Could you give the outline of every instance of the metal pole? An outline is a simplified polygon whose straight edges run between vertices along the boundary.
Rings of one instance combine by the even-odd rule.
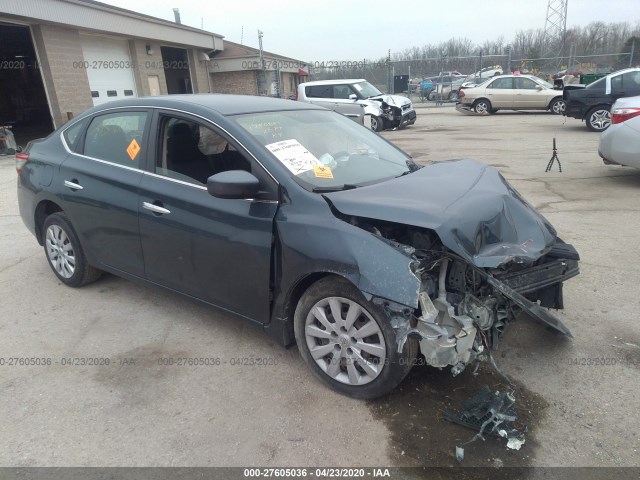
[[[632,41],[631,51],[630,56],[629,65],[630,69],[633,65],[633,61],[635,46],[635,38],[633,38]]]

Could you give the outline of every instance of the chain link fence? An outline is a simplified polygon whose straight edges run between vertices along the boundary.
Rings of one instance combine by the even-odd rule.
[[[616,53],[593,55],[535,58],[522,58],[513,56],[509,52],[498,55],[483,55],[431,58],[416,60],[378,60],[314,62],[309,63],[309,80],[346,79],[363,78],[383,92],[409,96],[415,102],[432,102],[439,103],[457,101],[457,91],[464,80],[478,82],[496,74],[518,71],[523,74],[535,75],[551,83],[564,71],[570,78],[564,77],[565,82],[579,83],[579,74],[603,74],[640,64],[640,55],[631,53]]]

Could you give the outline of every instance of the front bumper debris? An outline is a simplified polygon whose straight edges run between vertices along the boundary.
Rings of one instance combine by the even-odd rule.
[[[517,421],[517,416],[514,392],[492,392],[486,384],[479,393],[463,401],[462,409],[460,413],[445,412],[444,416],[446,420],[453,422],[478,431],[476,435],[462,445],[456,448],[456,458],[460,463],[464,457],[464,446],[478,439],[484,440],[484,435],[507,438],[507,448],[519,450],[525,442],[524,434],[528,431],[527,426]]]

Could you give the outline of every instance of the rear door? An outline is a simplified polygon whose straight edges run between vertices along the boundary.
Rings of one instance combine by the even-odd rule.
[[[146,150],[150,113],[144,109],[118,109],[97,115],[88,120],[88,126],[79,139],[74,141],[72,146],[67,145],[71,152],[60,167],[60,189],[65,211],[70,219],[90,259],[104,266],[137,276],[144,277],[144,269],[138,224],[138,189],[142,176],[141,166],[146,155]]]
[[[141,238],[144,255],[146,279],[203,300],[262,323],[268,322],[270,310],[270,284],[273,219],[278,208],[277,183],[223,131],[210,124],[182,113],[158,111],[154,120],[151,158],[140,186],[141,191],[139,205]],[[251,171],[261,182],[263,193],[256,199],[222,199],[211,196],[206,189],[206,179],[215,173],[238,169]]]
[[[485,94],[490,101],[493,108],[512,108],[514,104],[515,91],[512,77],[497,77],[488,84],[485,90]]]

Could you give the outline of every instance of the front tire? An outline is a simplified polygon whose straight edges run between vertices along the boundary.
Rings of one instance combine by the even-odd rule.
[[[609,110],[605,107],[600,106],[592,109],[587,113],[586,119],[586,123],[587,127],[590,131],[597,132],[601,132],[605,130],[609,127],[611,123],[610,114]]]
[[[488,100],[484,99],[479,99],[481,100],[478,100],[474,103],[473,108],[474,112],[478,114],[488,114],[492,113],[492,109],[491,104]]]
[[[325,384],[336,391],[354,398],[367,399],[375,398],[391,392],[406,376],[414,363],[418,348],[416,339],[408,338],[401,353],[397,352],[396,333],[382,308],[370,302],[349,282],[341,277],[331,276],[323,279],[312,285],[300,299],[294,315],[294,329],[296,339],[301,355],[313,373]]]
[[[375,132],[379,132],[383,130],[384,128],[384,121],[381,117],[373,115],[370,115],[370,126],[371,130]]]
[[[71,287],[79,287],[95,281],[102,275],[101,271],[89,265],[74,229],[64,213],[60,212],[49,215],[45,220],[43,227],[44,250],[50,267],[61,282]]]

